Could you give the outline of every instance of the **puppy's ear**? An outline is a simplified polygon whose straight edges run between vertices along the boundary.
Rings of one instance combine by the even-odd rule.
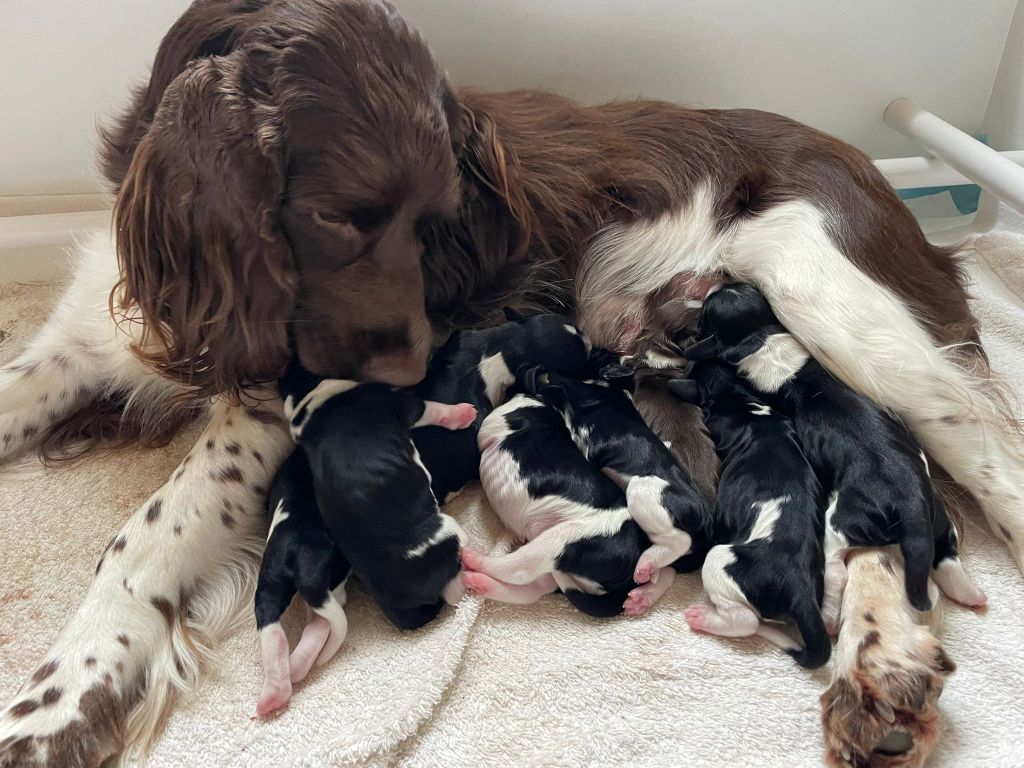
[[[526,316],[513,308],[509,307],[504,307],[503,310],[506,321],[519,323],[526,321]]]
[[[704,339],[693,344],[683,350],[683,356],[688,359],[694,361],[698,361],[710,359],[716,356],[718,344],[717,339],[713,336],[709,336]]]
[[[113,209],[121,279],[109,298],[114,316],[141,319],[145,333],[133,353],[158,372],[204,393],[236,392],[244,384],[276,378],[289,358],[287,322],[294,309],[297,279],[291,251],[280,224],[280,208],[286,185],[283,137],[276,105],[264,82],[268,65],[263,54],[242,49],[227,56],[212,56],[193,61],[167,86],[149,128],[135,150]]]
[[[667,387],[670,392],[679,399],[685,402],[696,404],[700,403],[699,393],[696,381],[689,379],[674,379],[667,382]]]
[[[756,352],[763,346],[766,340],[768,333],[767,329],[762,329],[744,338],[742,341],[721,351],[720,358],[725,362],[731,365],[738,366],[743,359]]]
[[[539,389],[547,385],[547,370],[542,366],[533,366],[522,370],[517,375],[517,379],[522,389],[527,393],[532,395],[536,395]]]

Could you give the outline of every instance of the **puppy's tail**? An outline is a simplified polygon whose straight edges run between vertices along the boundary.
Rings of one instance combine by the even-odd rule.
[[[814,592],[810,590],[796,599],[791,610],[791,615],[802,637],[804,644],[804,649],[787,651],[801,667],[816,668],[823,666],[831,656],[831,641],[826,629],[819,606],[814,598]]]
[[[930,611],[933,606],[928,591],[928,584],[935,553],[935,546],[930,519],[925,520],[916,514],[904,515],[902,537],[900,543],[900,548],[905,564],[905,587],[910,604],[919,611]]]

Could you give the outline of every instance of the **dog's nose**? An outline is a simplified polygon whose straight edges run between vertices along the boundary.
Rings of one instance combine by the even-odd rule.
[[[381,382],[397,386],[412,386],[420,382],[426,374],[429,350],[429,346],[422,350],[418,348],[413,350],[394,352],[371,357],[363,367],[362,376],[365,380]]]

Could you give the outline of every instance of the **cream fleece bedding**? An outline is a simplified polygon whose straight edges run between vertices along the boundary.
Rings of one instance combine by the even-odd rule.
[[[229,638],[214,674],[178,707],[152,757],[153,766],[574,766],[578,765],[815,766],[822,763],[818,697],[827,685],[828,671],[806,672],[764,640],[726,641],[690,633],[681,612],[702,594],[697,576],[681,577],[646,618],[600,621],[581,615],[556,594],[532,606],[507,606],[468,597],[423,630],[405,634],[392,629],[358,587],[350,589],[348,640],[334,660],[297,689],[289,708],[267,723],[251,719],[262,678],[253,621]],[[82,598],[99,555],[117,526],[165,479],[196,437],[193,427],[164,449],[100,454],[81,464],[0,477],[0,698],[8,701]],[[943,642],[959,666],[941,697],[943,738],[933,764],[949,768],[1024,766],[1024,582],[1006,551],[977,520],[968,529],[963,549],[967,568],[991,598],[989,611],[981,616],[952,607],[947,613]],[[1024,384],[1024,231],[1001,230],[978,238],[970,250],[975,308],[995,369]],[[51,285],[0,286],[0,362],[12,357],[39,324],[58,293]],[[473,489],[452,503],[451,509],[480,549],[508,549],[510,540]],[[292,607],[290,626],[293,643],[301,614]]]

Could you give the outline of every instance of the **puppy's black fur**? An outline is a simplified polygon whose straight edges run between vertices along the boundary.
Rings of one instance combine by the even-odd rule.
[[[571,374],[586,363],[589,345],[569,318],[555,314],[543,314],[527,317],[506,308],[507,323],[490,328],[456,332],[432,356],[425,379],[414,389],[422,399],[452,404],[466,402],[476,406],[478,415],[475,424],[466,430],[451,431],[438,427],[422,427],[414,432],[413,438],[422,459],[431,474],[433,492],[440,503],[479,476],[479,454],[476,437],[480,425],[487,414],[504,400],[507,390],[519,370],[530,365],[542,365],[554,371]]]
[[[793,620],[803,637],[805,649],[789,652],[801,666],[814,668],[823,665],[830,657],[831,645],[820,611],[823,588],[823,535],[820,486],[801,450],[790,421],[758,399],[743,385],[733,368],[713,360],[693,365],[690,383],[672,382],[669,387],[691,402],[695,393],[722,464],[714,513],[714,542],[729,545],[736,560],[723,568],[763,619]],[[780,512],[773,526],[750,541],[763,504],[775,501]],[[712,578],[704,578],[710,593],[713,589]]]
[[[534,399],[523,395],[524,406],[507,414],[505,420],[511,432],[502,442],[501,449],[514,457],[532,500],[554,496],[612,514],[624,512],[626,504],[622,491],[583,457],[573,440],[560,413],[552,408],[526,404]],[[569,601],[584,613],[599,617],[608,617],[620,614],[628,594],[635,586],[633,575],[636,562],[651,542],[635,522],[627,516],[613,534],[591,536],[568,543],[555,562],[556,570],[571,577],[579,577],[599,584],[604,594],[592,594],[582,589],[562,588]]]
[[[400,629],[414,629],[434,619],[444,603],[443,592],[460,573],[461,532],[452,519],[440,513],[430,486],[430,477],[418,461],[411,435],[414,424],[424,415],[425,402],[411,392],[376,383],[356,384],[317,403],[304,404],[302,400],[323,382],[293,365],[279,383],[296,441],[308,462],[316,500],[326,529],[389,620]]]
[[[298,591],[310,607],[317,608],[326,604],[329,591],[333,590],[347,578],[351,569],[348,562],[327,534],[317,507],[312,476],[304,456],[297,450],[288,458],[275,475],[268,493],[265,511],[268,527],[277,513],[280,517],[267,542],[261,565],[255,599],[256,624],[259,630],[278,621]]]
[[[673,526],[689,535],[692,541],[691,550],[671,563],[678,572],[688,572],[699,568],[710,545],[711,510],[707,502],[670,450],[647,425],[633,404],[631,396],[634,381],[631,369],[621,364],[617,355],[606,350],[594,350],[582,372],[586,379],[574,379],[537,368],[524,374],[524,387],[562,414],[578,447],[590,462],[626,490],[633,478],[656,477],[667,483],[657,502],[667,513]]]
[[[923,452],[906,427],[866,398],[836,379],[810,356],[796,369],[800,359],[792,362],[795,373],[774,389],[758,388],[751,378],[753,357],[774,335],[787,333],[760,292],[749,284],[729,284],[707,298],[700,321],[703,340],[685,354],[700,358],[714,353],[736,366],[759,395],[791,417],[806,456],[826,489],[838,495],[830,523],[853,547],[899,544],[906,564],[905,581],[910,604],[921,611],[932,608],[927,588],[930,570],[944,559],[957,556],[957,536],[930,478]]]

